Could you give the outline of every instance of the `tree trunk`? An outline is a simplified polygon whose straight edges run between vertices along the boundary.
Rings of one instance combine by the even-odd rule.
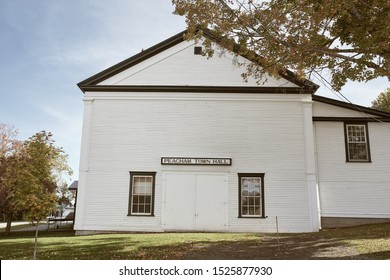
[[[10,235],[11,231],[12,217],[12,213],[7,213],[6,216],[6,228],[5,233],[7,236]]]
[[[39,224],[37,221],[36,226],[35,240],[34,251],[33,259],[36,260],[37,251],[37,247],[38,235]]]

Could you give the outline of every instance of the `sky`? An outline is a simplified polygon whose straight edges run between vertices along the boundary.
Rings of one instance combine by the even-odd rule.
[[[78,174],[83,112],[83,94],[76,84],[81,81],[182,31],[186,28],[185,18],[172,14],[174,8],[170,0],[19,0],[0,0],[0,122],[12,125],[19,131],[19,139],[24,140],[38,132],[44,130],[52,132],[57,146],[62,147],[69,156],[68,164],[75,171],[70,181],[78,179]],[[340,92],[353,103],[369,107],[372,101],[390,85],[387,79],[383,78],[366,83],[348,83]],[[318,80],[312,80],[321,86],[316,94],[338,99],[339,97]]]

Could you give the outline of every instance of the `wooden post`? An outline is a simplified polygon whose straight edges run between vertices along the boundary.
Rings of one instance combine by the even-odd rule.
[[[279,235],[278,222],[278,218],[276,215],[276,222],[277,236],[278,249],[279,251],[280,244]]]
[[[36,225],[35,239],[34,250],[33,259],[36,260],[37,250],[38,235],[39,229],[39,222],[37,222]]]

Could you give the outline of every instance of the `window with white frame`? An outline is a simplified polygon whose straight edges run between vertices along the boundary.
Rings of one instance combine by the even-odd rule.
[[[239,217],[242,218],[248,217],[259,218],[265,218],[264,207],[264,173],[238,173],[239,181]]]
[[[129,209],[129,215],[135,215],[154,216],[154,199],[155,177],[156,172],[130,172],[130,186]]]
[[[371,162],[370,156],[368,136],[368,130],[367,123],[345,123],[345,128],[346,150],[346,156],[348,162]]]

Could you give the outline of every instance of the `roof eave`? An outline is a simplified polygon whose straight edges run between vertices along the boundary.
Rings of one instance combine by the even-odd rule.
[[[155,86],[133,85],[86,85],[82,86],[83,92],[174,92],[192,92],[215,93],[240,93],[263,94],[271,93],[272,94],[276,93],[281,94],[312,94],[312,90],[306,90],[305,88],[297,87],[262,87],[242,86],[244,87],[236,86],[184,86],[179,85],[171,86]]]

